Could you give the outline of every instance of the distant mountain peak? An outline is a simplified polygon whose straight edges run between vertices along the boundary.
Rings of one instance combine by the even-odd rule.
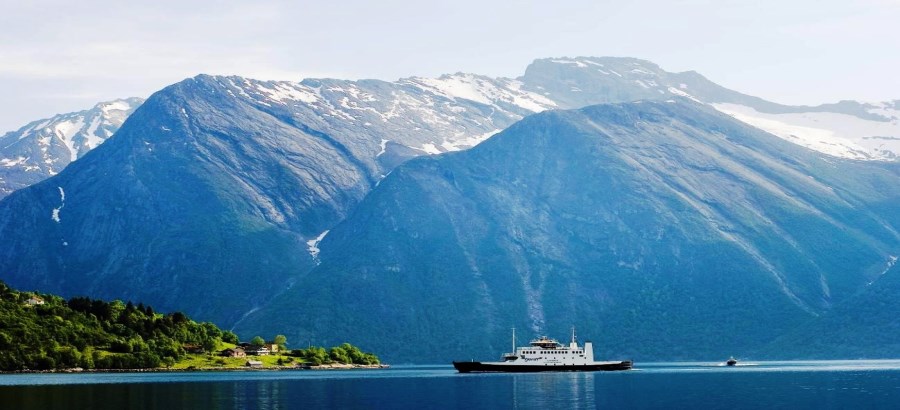
[[[647,100],[668,100],[678,96],[708,104],[742,121],[772,133],[788,141],[832,156],[857,160],[900,161],[900,100],[877,103],[864,103],[848,100],[811,107],[781,105],[721,87],[695,71],[667,72],[651,61],[629,57],[563,57],[535,59],[518,78],[496,78],[464,72],[441,75],[436,78],[410,77],[391,82],[372,80],[305,79],[299,82],[254,80],[237,76],[218,76],[201,74],[187,80],[197,86],[216,88],[247,103],[286,115],[301,110],[321,112],[326,123],[340,122],[384,125],[393,133],[408,134],[397,139],[385,134],[367,148],[376,153],[393,151],[410,150],[400,157],[456,151],[474,146],[510,123],[529,114],[550,109],[567,109],[608,102]],[[0,197],[54,174],[110,137],[137,105],[141,99],[122,99],[97,104],[92,110],[62,115],[32,123],[0,138]],[[468,122],[463,118],[482,109],[494,109],[497,114],[486,117],[490,124],[483,121]],[[392,143],[385,147],[380,146],[383,140]]]
[[[98,103],[92,109],[76,112],[61,114],[45,119],[34,121],[15,131],[10,132],[0,137],[0,199],[15,190],[39,181],[56,174],[72,162],[98,146],[114,134],[131,113],[144,101],[140,98],[127,98]]]

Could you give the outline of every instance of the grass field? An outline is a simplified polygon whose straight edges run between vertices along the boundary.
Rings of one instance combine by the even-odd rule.
[[[226,369],[247,368],[247,364],[248,360],[262,361],[264,368],[270,368],[280,366],[290,366],[301,361],[295,358],[284,355],[272,354],[264,356],[249,356],[242,358],[220,357],[218,352],[226,349],[235,347],[235,344],[221,343],[214,352],[199,354],[189,354],[170,368],[176,369],[207,368],[219,368]],[[278,364],[278,359],[282,360],[283,364]]]

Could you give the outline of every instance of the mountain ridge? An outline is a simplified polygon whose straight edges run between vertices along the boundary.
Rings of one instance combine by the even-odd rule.
[[[900,161],[900,131],[896,122],[900,114],[900,100],[873,104],[847,100],[815,106],[792,106],[771,102],[719,86],[695,71],[671,73],[646,60],[618,57],[558,57],[537,59],[518,78],[492,77],[460,72],[435,78],[407,77],[392,82],[368,79],[356,81],[332,79],[306,79],[299,82],[252,80],[240,77],[199,75],[195,78],[220,79],[230,82],[233,88],[226,91],[251,98],[271,107],[269,99],[285,104],[326,102],[331,114],[350,122],[356,117],[352,110],[368,111],[392,118],[403,116],[358,99],[359,87],[378,89],[397,87],[403,90],[456,100],[460,98],[507,112],[494,129],[463,129],[463,133],[440,141],[419,141],[421,145],[396,148],[404,154],[386,160],[386,170],[412,156],[453,151],[473,146],[522,116],[547,109],[579,107],[599,103],[648,99],[665,99],[675,95],[697,98],[743,121],[798,144],[830,155],[865,160]],[[11,136],[48,120],[38,120],[0,139],[0,147],[6,139],[8,147],[0,149],[0,166],[6,167],[1,196],[50,176],[112,134],[125,118],[121,117],[103,127],[105,135],[86,138],[90,143],[76,147],[64,133],[56,142],[51,157],[37,162],[31,160],[41,155],[23,155],[36,149],[45,151],[51,140],[42,145],[33,141],[27,149],[20,143],[12,150]],[[349,90],[349,99],[322,98],[322,84],[327,84],[326,91]],[[552,97],[542,84],[558,83]],[[636,85],[634,89],[622,88],[624,82]],[[65,119],[81,112],[55,116]],[[382,139],[381,144],[396,145],[389,139]],[[424,105],[433,104],[433,100],[418,101]],[[394,131],[403,130],[404,126],[397,123]]]
[[[897,213],[889,200],[896,189],[897,172],[893,162],[846,160],[811,151],[740,124],[689,100],[703,98],[690,84],[666,83],[639,60],[590,60],[568,59],[529,67],[529,78],[500,79],[464,74],[434,79],[278,82],[202,75],[174,84],[152,95],[107,142],[92,150],[52,178],[17,191],[0,202],[0,270],[9,284],[62,294],[138,300],[244,329],[258,326],[260,312],[272,312],[271,300],[309,288],[310,273],[337,267],[333,255],[341,223],[357,213],[370,194],[385,198],[385,189],[402,189],[396,179],[417,177],[441,183],[420,189],[424,196],[451,193],[466,181],[472,188],[492,176],[493,162],[517,164],[525,177],[497,182],[505,189],[479,196],[507,225],[491,228],[503,242],[495,244],[487,233],[492,219],[473,211],[487,207],[461,194],[444,203],[445,212],[414,217],[449,230],[429,233],[445,243],[462,243],[455,254],[411,242],[407,246],[445,258],[426,264],[400,252],[398,244],[387,253],[440,277],[448,277],[442,266],[475,267],[482,277],[502,265],[516,268],[505,279],[527,277],[537,286],[545,280],[541,269],[575,277],[580,265],[565,259],[584,254],[604,258],[614,273],[634,275],[650,265],[659,279],[661,266],[687,264],[694,257],[710,267],[715,256],[729,256],[755,268],[755,289],[793,313],[784,323],[796,323],[828,310],[845,295],[878,275],[896,237]],[[413,168],[437,159],[467,157],[497,145],[490,136],[517,123],[535,107],[555,108],[536,118],[562,118],[553,124],[567,127],[565,107],[592,100],[611,101],[597,126],[578,125],[579,134],[603,137],[626,148],[629,156],[603,158],[611,148],[581,140],[581,152],[547,143],[547,151],[557,156],[541,174],[527,169],[540,163],[498,155],[483,164],[483,174],[439,179]],[[588,162],[576,164],[590,174],[639,187],[620,193],[643,207],[642,217],[669,223],[685,218],[686,227],[662,232],[693,232],[688,250],[675,252],[675,242],[666,242],[666,255],[649,259],[656,244],[642,242],[660,232],[642,225],[631,211],[603,201],[603,213],[584,215],[583,202],[605,198],[603,189],[580,196],[579,176],[563,175],[565,154]],[[500,298],[502,302],[482,303],[486,281],[475,276],[437,310],[462,300],[510,316],[542,323],[541,293],[534,289]],[[498,200],[517,201],[512,208],[538,220],[563,219],[565,224],[534,225],[528,234],[509,227],[514,216]],[[658,290],[638,276],[625,276],[649,295],[668,302],[687,285],[680,282]],[[611,226],[637,236],[615,245],[615,252],[602,245],[611,239],[585,230],[581,222],[598,229]],[[600,290],[584,297],[606,303],[627,289],[615,284]],[[332,294],[320,294],[315,309],[346,296],[349,290],[329,283]],[[517,192],[540,180],[550,193],[521,198]],[[494,343],[503,320],[495,317],[483,339]],[[434,204],[407,200],[406,216]],[[474,256],[480,244],[495,251],[487,263]],[[461,230],[459,214],[484,223]],[[623,140],[634,129],[652,125],[647,135]],[[551,238],[578,233],[571,243],[553,245]],[[423,295],[405,288],[403,294],[429,307]],[[368,219],[376,227],[392,215],[373,213]],[[439,324],[423,324],[418,335],[441,331]],[[666,128],[661,112],[673,113],[675,127]],[[853,275],[834,275],[830,265],[845,267]],[[795,255],[769,264],[766,254]],[[613,158],[613,169],[587,166]],[[624,344],[639,341],[619,329]],[[700,246],[715,238],[711,256]],[[695,307],[676,310],[684,321]],[[576,312],[574,305],[559,303],[561,311]],[[437,350],[459,352],[460,346],[445,345]],[[363,277],[384,273],[381,269],[361,272]],[[762,209],[761,200],[772,200],[773,209]],[[329,320],[351,320],[350,311]],[[694,149],[691,134],[706,144]],[[550,199],[568,197],[572,207]],[[617,106],[649,95],[654,99]],[[705,284],[725,283],[704,275]],[[474,154],[465,148],[489,144]],[[644,355],[664,355],[658,346]],[[812,238],[824,238],[822,245],[809,245]],[[750,346],[729,336],[731,345]],[[385,329],[370,328],[373,335],[384,335]],[[636,176],[656,189],[642,188]],[[365,296],[359,302],[383,303]],[[469,294],[465,285],[483,290]],[[627,302],[637,309],[642,299]],[[841,251],[841,242],[855,245]],[[422,313],[403,311],[407,318]],[[410,235],[426,232],[407,228]],[[343,249],[361,247],[348,242]]]

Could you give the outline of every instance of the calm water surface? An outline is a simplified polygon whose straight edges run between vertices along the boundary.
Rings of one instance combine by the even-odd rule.
[[[531,409],[614,408],[900,408],[900,361],[741,362],[737,367],[727,367],[719,363],[636,363],[636,370],[621,372],[507,374],[459,374],[449,366],[399,366],[386,370],[239,372],[39,374],[0,375],[0,409],[121,409],[125,408],[202,409],[369,408],[405,409],[434,408],[518,408]]]

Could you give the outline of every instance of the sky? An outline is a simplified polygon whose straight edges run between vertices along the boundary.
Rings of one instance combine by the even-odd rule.
[[[847,99],[875,102],[900,99],[900,37],[895,26],[900,20],[900,0],[782,0],[732,1],[666,0],[445,1],[355,0],[329,1],[175,1],[167,0],[123,2],[97,1],[0,0],[0,133],[16,129],[29,122],[59,113],[88,109],[98,102],[133,96],[145,97],[168,85],[201,73],[235,75],[261,79],[298,80],[309,77],[397,79],[412,76],[438,76],[445,73],[466,72],[505,77],[519,77],[532,60],[545,57],[626,56],[650,60],[668,71],[695,70],[723,86],[780,103],[813,105]]]

